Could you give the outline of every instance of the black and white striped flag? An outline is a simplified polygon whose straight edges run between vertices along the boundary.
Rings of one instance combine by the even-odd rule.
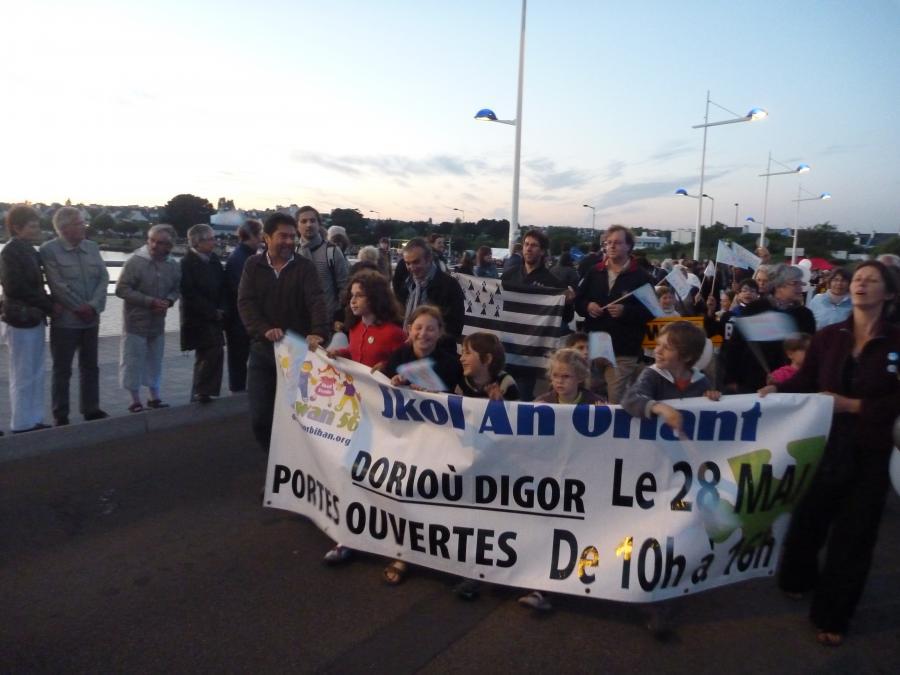
[[[549,365],[547,354],[561,346],[565,297],[561,290],[536,287],[525,292],[520,290],[514,291],[503,288],[500,280],[459,274],[454,274],[465,296],[465,311],[463,335],[479,332],[490,332],[496,334],[504,346],[507,364],[544,369]]]

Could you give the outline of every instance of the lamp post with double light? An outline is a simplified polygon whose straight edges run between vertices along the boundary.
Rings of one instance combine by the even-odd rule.
[[[764,200],[764,209],[763,218],[761,225],[760,241],[759,246],[764,246],[764,241],[765,231],[767,224],[767,206],[769,190],[769,180],[771,176],[784,175],[798,175],[808,173],[811,169],[809,165],[801,162],[795,169],[774,159],[770,150],[768,160],[766,173],[758,175],[766,178]],[[772,172],[771,167],[773,161],[780,166],[788,170]]]
[[[702,200],[700,196],[691,194],[684,188],[679,188],[675,191],[675,195],[701,200],[701,208],[702,206]],[[714,216],[714,198],[708,194],[704,193],[703,192],[702,197],[711,200],[711,213],[710,226],[715,225]],[[699,255],[699,245],[695,243],[695,257]],[[698,230],[695,236],[699,237],[700,230]]]
[[[711,92],[707,91],[705,115],[703,124],[693,126],[694,129],[703,128],[703,136],[699,193],[704,194],[705,164],[707,141],[708,127],[765,119],[768,115],[767,111],[761,108],[754,107],[743,117],[738,116],[732,119],[714,122],[709,122],[709,108],[711,104],[733,115],[738,114],[712,101],[709,96]],[[699,258],[700,239],[702,224],[702,199],[699,200],[694,250],[694,260]]]
[[[796,264],[800,213],[800,203],[806,201],[819,201],[830,200],[832,197],[830,193],[824,192],[817,196],[810,192],[802,188],[802,186],[798,186],[798,198],[793,200],[797,205],[796,221],[793,238],[793,244],[791,260],[792,265]],[[803,192],[812,196],[803,198],[802,196]]]

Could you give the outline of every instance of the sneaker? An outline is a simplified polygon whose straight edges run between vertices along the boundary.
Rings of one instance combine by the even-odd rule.
[[[109,414],[104,411],[100,409],[98,409],[84,414],[84,421],[94,421],[107,418],[109,417]]]
[[[537,611],[548,611],[552,609],[552,604],[548,598],[540,591],[533,591],[519,598],[518,601],[521,605],[531,608]]]
[[[473,600],[477,598],[479,594],[481,585],[478,581],[470,579],[463,579],[462,581],[453,587],[452,592],[460,598],[464,600]]]
[[[328,551],[323,558],[323,562],[328,565],[337,565],[349,559],[352,554],[352,550],[349,548],[341,545],[337,545]]]

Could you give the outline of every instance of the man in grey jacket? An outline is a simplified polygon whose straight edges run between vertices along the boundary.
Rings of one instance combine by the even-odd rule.
[[[340,303],[340,296],[347,284],[349,273],[349,266],[344,255],[339,247],[323,239],[321,231],[321,218],[319,212],[311,206],[302,206],[297,213],[298,232],[301,238],[298,253],[315,264],[326,303],[329,330],[333,330],[335,321],[342,322],[343,318]]]
[[[165,315],[179,298],[181,266],[169,255],[174,243],[175,232],[172,226],[160,224],[150,228],[146,245],[137,250],[124,265],[116,287],[116,295],[123,299],[124,331],[122,342],[120,364],[121,385],[131,393],[132,402],[128,411],[139,412],[144,409],[140,397],[140,386],[146,386],[149,391],[148,408],[168,407],[160,398],[161,370],[165,339]]]
[[[50,346],[53,362],[52,391],[52,412],[57,426],[69,425],[70,397],[70,384],[73,358],[78,351],[80,398],[80,412],[86,421],[101,419],[108,416],[99,406],[99,378],[98,353],[99,315],[105,310],[109,276],[96,243],[86,239],[86,226],[80,211],[72,206],[61,207],[53,216],[53,225],[59,237],[41,245],[40,253],[53,300],[62,307],[61,315],[52,318],[50,330]]]

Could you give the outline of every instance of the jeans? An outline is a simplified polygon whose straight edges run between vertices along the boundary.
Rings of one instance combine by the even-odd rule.
[[[79,411],[83,415],[95,412],[99,409],[98,326],[83,328],[58,327],[51,324],[50,333],[50,348],[53,362],[52,373],[52,412],[55,419],[68,418],[70,410],[70,384],[74,355],[78,352],[80,404]]]
[[[11,419],[10,426],[12,431],[26,431],[44,422],[44,346],[45,326],[42,324],[32,328],[16,328],[12,326],[6,326],[6,339],[9,350],[9,388],[11,408]]]
[[[274,346],[271,342],[255,341],[251,344],[247,375],[247,388],[252,430],[255,438],[263,450],[268,452],[271,436],[277,381],[277,375]]]

